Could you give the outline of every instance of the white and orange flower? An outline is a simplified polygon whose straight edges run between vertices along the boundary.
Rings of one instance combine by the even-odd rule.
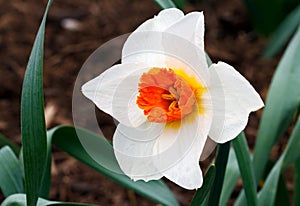
[[[222,62],[208,66],[204,49],[204,17],[202,12],[194,12],[184,15],[179,9],[165,9],[153,18],[148,20],[138,27],[128,38],[124,45],[122,52],[122,62],[112,67],[94,79],[86,83],[82,88],[83,94],[90,99],[102,110],[112,116],[120,122],[113,137],[113,145],[116,158],[121,168],[125,174],[134,180],[152,180],[159,179],[164,176],[179,185],[187,189],[193,189],[201,187],[203,180],[199,164],[199,160],[205,143],[208,137],[218,143],[223,143],[231,140],[237,136],[246,126],[250,112],[258,110],[264,105],[259,95],[245,78],[241,75],[231,66]]]

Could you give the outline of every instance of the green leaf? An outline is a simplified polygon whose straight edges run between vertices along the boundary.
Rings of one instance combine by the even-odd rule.
[[[300,19],[300,5],[294,9],[285,19],[279,26],[275,31],[270,40],[264,52],[264,57],[268,58],[272,57],[277,54],[282,47],[286,44],[288,40],[296,30],[298,25],[299,25]]]
[[[269,206],[267,205],[273,206],[275,202],[275,200],[279,178],[281,173],[281,166],[283,158],[280,158],[275,165],[269,174],[267,178],[263,188],[260,192],[258,198],[258,205],[261,206]]]
[[[154,0],[157,5],[162,9],[172,8],[176,8],[176,4],[171,0]]]
[[[183,9],[185,4],[185,0],[173,0],[174,3],[177,7],[178,8],[182,10]]]
[[[156,4],[161,8],[159,9],[175,8],[181,9],[182,10],[184,6],[185,2],[185,0],[154,0]]]
[[[16,193],[20,193],[24,192],[23,183],[23,179],[21,167],[17,158],[13,152],[10,147],[6,146],[0,150],[0,187],[5,197],[7,197],[12,194]]]
[[[136,192],[137,193],[163,205],[170,205],[175,206],[179,204],[167,186],[161,181],[148,181],[150,182],[138,181],[135,182],[123,174],[115,158],[111,144],[104,138],[100,136],[83,129],[71,127],[72,126],[60,126],[48,131],[48,136],[52,141],[52,143],[60,149],[66,152],[80,161],[121,185]],[[87,140],[90,145],[94,145],[94,149],[97,154],[99,158],[97,162],[87,153],[82,145],[78,136],[84,137],[86,142]]]
[[[0,148],[7,145],[8,146],[12,149],[15,154],[18,155],[20,151],[20,147],[10,140],[0,133]]]
[[[206,198],[207,197],[213,183],[215,178],[216,170],[215,165],[211,165],[208,170],[204,178],[204,180],[203,184],[201,188],[197,190],[190,205],[193,206],[198,206],[204,203]]]
[[[235,187],[237,181],[240,175],[239,167],[238,164],[237,160],[236,155],[233,149],[230,149],[227,166],[226,169],[223,185],[221,194],[220,199],[219,206],[226,206],[229,199]]]
[[[106,169],[102,171],[104,175],[110,175],[113,171],[119,174],[123,174],[123,173],[119,166],[115,157],[114,152],[112,146],[105,138],[81,128],[69,126],[58,126],[48,131],[47,135],[51,142],[57,147],[73,156],[79,160],[90,164],[101,163],[101,166]],[[80,137],[84,137],[84,142],[89,144],[89,153],[93,154],[97,154],[97,159],[98,163],[87,153],[81,143]]]
[[[205,52],[206,59],[206,63],[207,61],[208,66],[212,65],[212,61],[208,54],[206,53]]]
[[[299,158],[295,161],[294,168],[294,205],[300,205],[300,195],[299,197],[300,191],[300,158]]]
[[[51,155],[51,145],[52,143],[50,138],[47,138],[47,156],[45,164],[45,167],[43,175],[42,182],[43,184],[41,186],[40,193],[40,197],[43,198],[48,199],[51,187],[51,164],[52,160]]]
[[[251,21],[255,30],[265,35],[268,35],[272,33],[277,27],[284,18],[288,9],[285,7],[289,6],[284,2],[287,0],[275,0],[277,1],[271,0],[242,0],[245,4]]]
[[[254,168],[257,182],[261,178],[267,162],[268,160],[269,154],[273,146],[286,130],[291,122],[300,102],[299,95],[300,97],[300,89],[299,91],[300,83],[299,79],[300,73],[300,60],[299,56],[300,48],[300,28],[290,43],[285,53],[278,66],[272,81],[260,125],[255,147],[253,159]]]
[[[281,173],[278,184],[277,193],[275,201],[275,206],[290,205],[291,205],[289,198],[289,193],[286,186],[283,175]]]
[[[236,138],[232,140],[233,145],[237,160],[238,160],[239,169],[242,177],[244,190],[245,190],[245,193],[247,200],[248,205],[254,206],[257,205],[257,200],[256,187],[257,187],[255,178],[251,159],[249,149],[247,143],[246,138],[243,132],[242,131]]]
[[[283,154],[284,155],[284,159],[282,165],[282,170],[285,170],[288,166],[296,161],[300,156],[300,149],[299,151],[300,145],[300,114],[297,121],[297,122],[295,126],[288,142],[288,144]]]
[[[264,110],[259,129],[253,156],[253,163],[256,182],[259,181],[263,174],[268,160],[269,154],[273,146],[288,128],[300,104],[300,89],[299,91],[300,83],[299,79],[300,73],[300,60],[299,56],[300,50],[300,27],[294,36],[283,56],[278,66],[272,81]],[[235,205],[245,205],[245,197],[243,191],[238,198]]]
[[[228,156],[230,148],[230,142],[226,142],[228,143],[220,144],[218,146],[217,155],[215,163],[216,167],[216,177],[213,184],[212,190],[211,190],[208,202],[209,203],[208,205],[214,206],[219,204],[219,201],[223,183],[224,178],[225,174],[226,167],[228,159]]]
[[[6,199],[4,201],[1,205],[2,206],[26,206],[26,195],[24,194],[15,194],[10,196]],[[38,200],[36,206],[45,206],[54,205],[59,206],[57,205],[66,206],[93,206],[89,204],[77,203],[70,203],[53,201],[45,200],[47,199],[38,198]]]
[[[25,189],[27,196],[27,206],[35,206],[40,193],[41,182],[45,164],[47,147],[46,144],[46,134],[44,112],[43,89],[43,82],[42,78],[43,68],[44,34],[47,14],[53,0],[49,0],[39,29],[30,55],[26,70],[22,89],[21,110],[21,120],[22,138],[24,162],[25,182]]]
[[[273,206],[275,202],[278,185],[279,180],[281,172],[283,172],[289,165],[297,160],[300,156],[300,150],[299,152],[300,144],[300,118],[298,118],[298,120],[295,126],[290,138],[288,142],[288,144],[284,152],[281,156],[279,160],[278,160],[268,176],[264,185],[264,186],[260,192],[258,201],[259,205],[263,206],[267,206],[268,205]]]

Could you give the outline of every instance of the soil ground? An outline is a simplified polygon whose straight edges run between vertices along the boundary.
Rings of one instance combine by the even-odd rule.
[[[50,11],[46,28],[44,81],[45,103],[48,114],[48,128],[62,124],[72,124],[72,93],[75,80],[82,65],[90,54],[102,44],[115,37],[132,31],[145,20],[152,17],[160,11],[157,5],[150,0],[141,1],[137,0],[66,0],[62,1],[56,0]],[[278,60],[267,60],[261,59],[261,54],[266,44],[265,40],[254,32],[249,21],[245,8],[239,0],[226,0],[222,1],[210,0],[194,1],[188,2],[184,11],[204,10],[206,23],[205,47],[213,62],[223,61],[232,65],[250,81],[261,95],[265,99],[272,76]],[[20,120],[20,96],[23,77],[30,52],[46,3],[45,1],[27,0],[12,0],[10,1],[0,1],[0,85],[0,132],[17,143],[21,143]],[[131,192],[92,170],[64,153],[54,148],[53,153],[52,187],[50,197],[54,200],[91,203],[98,205],[158,205],[153,202]],[[250,115],[250,120],[246,130],[248,141],[251,148],[253,147],[260,117],[262,110]],[[194,192],[182,189],[167,181],[179,201],[183,205],[189,204]],[[102,126],[106,129],[108,137],[113,134],[114,126],[107,117],[101,114],[103,118],[108,119]],[[75,29],[68,28],[63,24],[69,19],[75,21]],[[205,170],[209,162],[205,161],[202,165]],[[0,194],[0,203],[3,199],[2,193]]]

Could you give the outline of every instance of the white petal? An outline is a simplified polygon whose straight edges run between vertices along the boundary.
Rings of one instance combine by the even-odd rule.
[[[153,147],[157,139],[160,135],[164,128],[164,124],[160,124],[154,123],[146,122],[137,128],[126,127],[125,125],[119,124],[117,128],[113,138],[113,142],[114,152],[117,160],[123,172],[128,176],[134,180],[142,180],[146,181],[160,179],[162,176],[161,172],[159,171],[153,163],[155,156],[153,156]]]
[[[169,8],[171,9],[166,9],[161,11],[158,15],[153,18],[146,21],[137,28],[134,32],[151,31],[163,31],[170,26],[175,23],[183,17],[184,15],[182,11],[178,9],[174,8]]]
[[[197,52],[198,52],[200,63],[198,64],[202,66],[201,70],[202,69],[206,69],[207,67],[207,63],[205,54],[204,49],[204,17],[203,12],[193,12],[188,14],[183,18],[179,21],[174,24],[167,29],[166,28],[166,32],[177,36],[186,40],[190,42],[198,48]]]
[[[179,36],[191,42],[197,46],[203,51],[204,51],[204,17],[203,12],[191,12],[185,16],[177,22],[168,28],[167,27],[166,32]]]
[[[209,68],[210,76],[211,76],[210,85],[208,89],[212,97],[213,107],[213,120],[209,135],[213,140],[219,143],[223,143],[233,139],[244,129],[248,121],[248,117],[250,112],[255,111],[263,107],[264,104],[259,95],[247,80],[231,66],[227,64],[222,62],[218,62],[218,64],[214,64]]]
[[[129,64],[122,64],[116,65],[111,68],[107,70],[97,77],[91,80],[82,86],[82,91],[84,95],[95,103],[98,108],[114,117],[121,123],[126,125],[135,127],[141,124],[147,120],[144,114],[142,109],[138,108],[136,103],[136,99],[138,94],[138,85],[139,79],[142,73],[150,70],[142,64],[135,64],[131,63]]]
[[[182,120],[182,124],[179,130],[177,130],[170,128],[166,128],[159,138],[155,146],[155,152],[158,156],[156,164],[160,171],[162,171],[163,175],[175,183],[184,188],[189,189],[193,189],[200,188],[202,184],[202,173],[200,169],[199,162],[200,157],[207,138],[211,122],[211,116],[209,112],[205,114],[201,115],[197,115],[193,121],[188,118]]]
[[[141,29],[134,32],[130,35],[124,45],[122,52],[122,62],[139,62],[144,63],[150,67],[154,67],[179,69],[183,69],[192,74],[197,74],[197,76],[205,87],[208,83],[208,68],[204,51],[204,18],[202,12],[194,12],[185,16],[169,27],[164,31],[153,31]]]
[[[195,73],[208,73],[207,69],[208,69],[206,61],[204,54],[204,51],[200,51],[200,49],[194,44],[186,39],[174,34],[165,32],[154,32],[150,31],[146,32],[138,32],[130,35],[123,48],[122,63],[133,63],[140,62],[152,67],[165,67],[179,69],[183,69],[190,68]],[[133,43],[127,46],[127,42],[131,42]]]
[[[134,180],[142,180],[146,181],[158,179],[165,176],[175,183],[187,189],[193,189],[201,187],[203,179],[199,164],[199,159],[205,143],[210,126],[211,120],[211,115],[209,113],[192,118],[194,121],[190,119],[184,119],[179,129],[166,127],[164,124],[147,122],[137,128],[131,128],[120,124],[117,129],[113,139],[114,151],[118,162],[123,172]]]
[[[176,35],[164,32],[139,32],[132,35],[129,38],[136,43],[123,48],[123,52],[125,48],[127,56],[123,56],[122,62],[131,63],[139,62],[145,64],[149,67],[169,68],[176,69],[182,69],[191,75],[196,76],[203,85],[206,86],[208,85],[209,78],[207,65],[205,57],[204,52],[200,52],[200,49],[189,41]]]
[[[184,15],[182,11],[178,9],[174,8],[169,8],[171,9],[166,9],[161,11],[158,15],[153,18],[148,20],[141,25],[130,35],[126,41],[122,50],[122,63],[129,62],[138,62],[149,63],[149,65],[159,67],[165,67],[164,62],[165,58],[162,52],[161,43],[161,32],[175,23],[183,17]],[[145,54],[148,49],[149,54]]]
[[[203,177],[202,172],[199,165],[199,159],[196,159],[194,154],[193,156],[192,151],[191,151],[179,162],[171,168],[164,173],[164,176],[173,182],[182,187],[190,190],[197,189],[201,187],[203,183]]]

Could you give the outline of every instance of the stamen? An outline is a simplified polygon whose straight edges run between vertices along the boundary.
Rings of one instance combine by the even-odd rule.
[[[172,94],[162,94],[162,98],[166,100],[175,101],[176,99],[176,97]]]
[[[199,88],[194,88],[193,85],[195,82],[195,78],[191,78],[192,82],[188,82],[189,78],[182,70],[179,74],[185,74],[185,76],[177,75],[172,69],[158,68],[152,68],[148,72],[143,74],[140,79],[139,88],[139,95],[137,98],[137,105],[143,110],[149,121],[154,122],[160,123],[176,121],[181,119],[199,109],[199,104],[202,93],[199,93],[199,90],[204,90],[203,87]],[[197,85],[200,85],[197,81]]]
[[[169,90],[170,94],[172,94],[175,98],[176,99],[180,98],[179,97],[179,96],[175,88],[174,87],[170,87]]]

